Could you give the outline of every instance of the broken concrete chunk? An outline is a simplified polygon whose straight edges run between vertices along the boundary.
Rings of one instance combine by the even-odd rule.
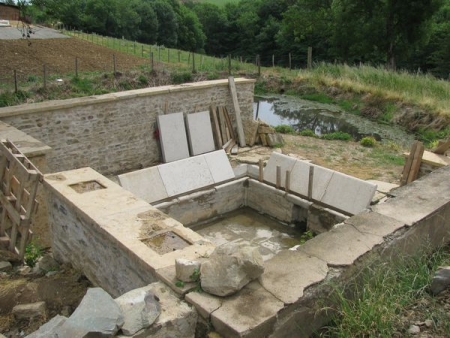
[[[46,314],[46,303],[42,301],[40,302],[33,303],[27,304],[23,304],[17,305],[12,309],[12,313],[16,319],[20,320],[21,319],[29,319],[38,317],[45,318]]]
[[[79,306],[64,324],[57,330],[56,334],[60,337],[109,337],[115,335],[124,323],[124,317],[118,305],[107,292],[100,288],[90,288],[82,300]]]
[[[130,336],[142,329],[147,328],[152,325],[159,316],[161,312],[161,307],[158,299],[152,292],[148,290],[148,286],[130,291],[119,297],[115,300],[124,315],[124,323],[121,329],[125,335]]]
[[[438,294],[450,286],[450,266],[445,266],[447,267],[441,267],[436,271],[434,276],[431,282],[430,289],[433,294],[436,295]]]
[[[195,274],[197,271],[197,274],[200,269],[200,262],[196,261],[180,258],[175,260],[176,278],[181,281],[186,282],[192,282],[194,278],[192,278]]]
[[[258,248],[253,247],[245,240],[240,242],[232,242],[226,243],[217,247],[206,262],[202,263],[200,271],[201,273],[201,286],[203,290],[209,293],[220,296],[228,296],[238,291],[251,281],[261,276],[264,271],[263,260]]]

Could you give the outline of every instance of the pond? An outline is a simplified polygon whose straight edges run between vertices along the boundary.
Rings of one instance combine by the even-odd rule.
[[[290,125],[297,131],[308,129],[312,130],[317,135],[321,135],[340,131],[350,134],[355,140],[359,140],[363,137],[368,136],[373,136],[376,140],[384,142],[389,141],[408,147],[414,140],[414,136],[410,134],[398,127],[378,123],[356,115],[345,112],[343,109],[335,105],[320,103],[283,95],[273,95],[269,97],[255,97],[253,108],[253,116],[262,120],[273,126],[284,125]]]

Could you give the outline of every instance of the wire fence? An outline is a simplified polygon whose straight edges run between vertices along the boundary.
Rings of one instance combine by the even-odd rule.
[[[93,59],[86,57],[73,56],[70,60],[66,56],[55,53],[50,60],[40,65],[27,66],[22,69],[20,67],[5,73],[0,73],[0,91],[12,91],[17,92],[34,86],[45,88],[51,83],[63,83],[70,80],[74,77],[95,73],[109,74],[115,77],[118,73],[133,69],[144,72],[163,71],[168,68],[176,69],[176,72],[211,73],[227,72],[231,75],[257,76],[271,67],[281,67],[289,69],[305,68],[304,56],[295,56],[290,53],[282,58],[272,55],[256,55],[250,60],[241,56],[234,56],[230,55],[219,57],[210,56],[169,48],[164,46],[145,44],[133,41],[104,36],[71,29],[67,27],[59,27],[60,31],[69,36],[90,42],[97,45],[111,49],[111,54],[109,58]],[[308,51],[308,65],[310,65],[310,56]],[[135,56],[130,62],[129,55]],[[261,67],[262,63],[267,67]],[[214,78],[212,75],[206,78]]]

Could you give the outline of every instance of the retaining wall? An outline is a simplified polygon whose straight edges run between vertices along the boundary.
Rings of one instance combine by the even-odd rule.
[[[88,166],[103,174],[117,174],[150,166],[160,162],[160,154],[157,140],[154,136],[156,117],[159,114],[180,112],[189,113],[208,110],[211,104],[226,106],[232,117],[234,117],[233,105],[227,80],[215,80],[172,86],[155,87],[96,96],[0,108],[0,119],[51,147],[53,151],[46,157],[51,172],[80,168]],[[254,80],[240,78],[235,80],[242,119],[252,119]]]

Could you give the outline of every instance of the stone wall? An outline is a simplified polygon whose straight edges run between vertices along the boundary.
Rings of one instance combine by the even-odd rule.
[[[190,113],[208,110],[211,104],[226,106],[231,115],[235,116],[227,79],[172,86],[149,88],[89,97],[0,108],[0,119],[51,147],[53,151],[46,157],[51,172],[80,168],[88,166],[105,175],[121,173],[154,165],[160,162],[160,153],[158,143],[154,136],[156,117],[159,114],[179,112]],[[252,119],[254,80],[235,79],[242,119]]]

